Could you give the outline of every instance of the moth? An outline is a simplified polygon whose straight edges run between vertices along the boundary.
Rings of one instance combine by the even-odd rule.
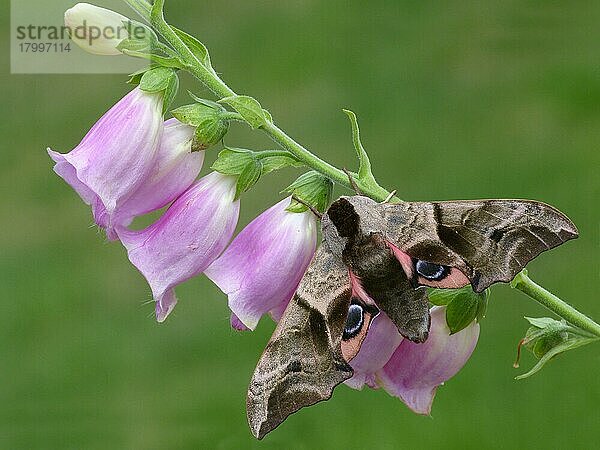
[[[475,292],[481,292],[496,282],[509,282],[530,261],[541,253],[578,236],[577,228],[566,216],[551,206],[535,201],[511,200],[379,203],[363,196],[339,197],[323,215],[321,223],[323,240],[257,365],[247,394],[247,417],[252,432],[259,440],[278,426],[291,414],[302,408],[330,398],[335,387],[354,375],[350,362],[358,353],[374,317],[381,311],[386,313],[404,337],[420,344],[427,339],[430,325],[429,307],[426,286],[436,288],[460,288],[470,283]],[[361,290],[369,295],[356,295]],[[374,299],[368,303],[360,298]]]

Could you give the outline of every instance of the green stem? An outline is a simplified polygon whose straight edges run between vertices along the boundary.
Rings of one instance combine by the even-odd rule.
[[[288,151],[284,150],[265,150],[257,152],[257,156],[260,158],[278,157],[281,156],[290,157],[294,157]]]
[[[522,270],[511,283],[511,287],[518,289],[564,319],[569,323],[593,334],[600,337],[600,325],[571,306],[541,286],[537,284],[529,278],[526,270]]]

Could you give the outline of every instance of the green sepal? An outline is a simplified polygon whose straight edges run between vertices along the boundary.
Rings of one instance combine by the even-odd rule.
[[[243,172],[245,168],[255,160],[254,152],[245,149],[231,148],[224,148],[219,154],[217,159],[211,168],[216,171],[225,175],[230,175],[239,176]]]
[[[541,329],[534,326],[529,328],[526,333],[523,345],[531,351],[536,358],[540,359],[549,351],[554,347],[568,340],[568,334],[565,328],[563,329],[562,324],[558,322],[559,326],[556,327],[552,325]]]
[[[521,341],[519,345],[519,349],[524,346],[533,353],[534,356],[539,359],[536,365],[526,373],[516,377],[518,380],[530,377],[542,369],[549,360],[562,353],[599,340],[599,338],[591,335],[584,331],[570,325],[564,321],[559,321],[549,318],[526,318],[532,326],[527,330],[526,335]],[[514,367],[518,367],[518,357]]]
[[[480,294],[476,294],[479,296],[478,301],[478,306],[476,318],[477,321],[480,322],[484,319],[486,315],[489,302],[490,293],[491,293],[490,289],[486,289],[485,291]]]
[[[149,27],[139,22],[132,21],[128,21],[124,23],[129,31],[129,37],[121,41],[117,47],[117,49],[126,55],[150,60],[154,65],[159,66],[181,69],[183,66],[176,53],[169,47],[160,42],[155,32]],[[138,29],[144,29],[144,37],[132,36],[132,30],[134,26]]]
[[[198,103],[182,106],[172,111],[173,116],[181,122],[187,124],[196,128],[194,139],[192,145],[192,150],[197,151],[204,150],[220,142],[227,133],[229,129],[230,122],[224,115],[227,111],[220,105],[211,101],[195,98]]]
[[[138,52],[127,50],[123,50],[122,53],[129,56],[141,58],[149,60],[153,65],[178,69],[184,68],[178,59],[171,57],[167,57],[159,55],[155,53]]]
[[[144,51],[148,51],[158,47],[160,42],[158,37],[152,28],[140,22],[129,19],[122,22],[128,32],[128,37],[120,42],[117,49],[123,52],[125,50],[136,51],[140,52]],[[136,30],[144,29],[144,36],[138,36],[133,33],[134,28]]]
[[[452,335],[459,332],[471,324],[476,319],[478,310],[478,298],[474,295],[466,294],[455,298],[446,306],[446,322]]]
[[[438,289],[428,288],[428,295],[430,303],[436,306],[447,306],[452,300],[458,296],[469,294],[472,290],[471,286],[470,285],[457,289]]]
[[[167,111],[178,93],[179,85],[179,79],[175,70],[164,67],[155,67],[146,71],[142,74],[138,73],[133,76],[139,77],[139,86],[141,90],[151,93],[163,92],[163,114]]]
[[[287,155],[280,151],[281,154],[273,155],[271,151],[257,152],[246,149],[225,147],[219,154],[217,159],[213,165],[212,169],[226,175],[240,175],[247,165],[254,160],[259,160],[262,164],[262,175],[288,167],[300,167],[304,165],[296,160],[291,154]]]
[[[429,302],[437,306],[446,306],[446,322],[452,334],[457,333],[467,327],[475,320],[480,321],[484,316],[486,311],[489,298],[489,291],[487,290],[482,293],[477,293],[472,290],[471,284],[458,289],[428,289]]]
[[[297,160],[291,155],[282,155],[261,157],[261,161],[263,165],[263,174],[270,173],[270,172],[280,170],[289,167],[302,167],[305,165]]]
[[[204,66],[212,70],[211,60],[207,48],[199,40],[185,32],[173,26],[171,26],[172,29],[179,38],[190,50],[195,56],[202,64]]]
[[[146,67],[137,71],[133,73],[129,74],[129,79],[127,82],[128,84],[139,85],[144,74],[148,71],[155,68],[157,66],[152,66],[150,67]]]
[[[261,161],[257,159],[252,159],[246,166],[239,176],[236,187],[236,193],[235,200],[239,199],[241,195],[251,189],[259,180],[262,174],[262,169],[263,169]]]
[[[169,80],[168,85],[164,91],[163,100],[163,115],[169,110],[171,105],[175,99],[178,93],[180,83],[178,75],[174,72],[173,76]]]
[[[123,53],[127,54],[127,52],[131,52],[138,53],[146,52],[152,48],[149,43],[150,42],[126,38],[120,42],[117,46],[117,50],[121,51]]]
[[[218,103],[224,103],[230,106],[243,117],[246,122],[254,129],[257,129],[263,127],[269,123],[272,123],[272,118],[268,111],[264,110],[256,99],[248,96],[234,96],[220,99]]]
[[[519,380],[527,378],[533,375],[542,369],[546,363],[555,356],[593,342],[598,341],[598,338],[588,338],[580,337],[580,338],[568,340],[554,347],[546,353],[544,355],[532,369],[526,373],[515,377],[515,379]]]
[[[207,119],[217,118],[227,111],[221,105],[207,100],[200,99],[196,99],[197,102],[192,104],[182,106],[170,112],[181,122],[182,122],[194,127],[198,127]]]
[[[311,171],[302,175],[293,183],[287,188],[283,192],[291,194],[295,197],[302,201],[302,203],[295,200],[292,201],[286,211],[297,213],[306,212],[309,208],[305,205],[309,205],[320,212],[324,212],[329,206],[333,192],[333,183],[330,179],[315,171]]]
[[[168,88],[172,81],[171,80],[176,74],[172,69],[164,67],[156,67],[145,72],[140,81],[140,89],[146,92],[153,93],[164,91]]]
[[[192,143],[192,151],[202,151],[222,141],[222,140],[229,130],[230,124],[228,120],[224,120],[217,117],[205,119],[196,129]]]

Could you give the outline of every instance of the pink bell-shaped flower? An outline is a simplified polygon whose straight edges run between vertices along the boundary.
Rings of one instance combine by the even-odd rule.
[[[150,285],[156,305],[156,319],[162,323],[172,311],[177,302],[174,289],[179,284],[203,272],[223,251],[231,239],[236,227],[239,215],[239,200],[235,200],[236,186],[236,178],[213,172],[198,181],[176,200],[159,220],[144,230],[133,231],[122,228],[117,230],[119,237],[126,248],[130,260],[144,276]]]
[[[283,200],[263,213],[241,231],[224,253],[204,273],[229,297],[229,306],[233,313],[232,324],[236,329],[255,329],[262,315],[272,311],[277,315],[287,304],[293,295],[316,250],[317,236],[316,218],[311,212],[293,213],[285,210],[290,204],[290,198]]]
[[[109,239],[115,239],[114,228],[119,209],[147,179],[154,165],[163,129],[162,108],[162,94],[148,94],[137,87],[109,110],[92,128],[77,147],[67,154],[60,154],[49,149],[48,153],[56,163],[54,170],[60,176],[74,189],[87,204],[91,204],[96,224],[106,229]]]
[[[398,397],[412,410],[417,413],[426,415],[430,414],[433,400],[438,387],[458,373],[468,360],[475,348],[478,340],[480,328],[479,324],[475,321],[458,333],[451,335],[445,319],[445,307],[434,307],[431,311],[431,328],[427,341],[421,344],[416,344],[406,339],[402,341],[387,363],[377,375],[379,383],[390,394]]]

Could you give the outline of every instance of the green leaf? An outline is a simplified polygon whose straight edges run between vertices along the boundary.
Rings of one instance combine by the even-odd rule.
[[[259,102],[253,98],[248,96],[232,96],[220,100],[219,103],[225,103],[229,105],[244,118],[249,125],[254,129],[260,128],[272,122],[272,120],[269,113],[263,110]]]
[[[288,156],[280,155],[278,156],[268,156],[261,159],[263,166],[263,174],[289,167],[302,167],[305,165],[298,161],[291,155]]]
[[[446,313],[446,321],[452,335],[459,332],[471,324],[477,317],[479,302],[477,295],[465,294],[454,298],[447,306]]]
[[[358,176],[360,181],[371,181],[375,179],[371,171],[371,164],[368,155],[363,146],[361,141],[359,128],[357,118],[354,112],[344,109],[343,111],[348,117],[351,123],[353,139],[353,143],[359,160],[359,167]]]
[[[260,178],[262,174],[262,164],[259,160],[253,159],[247,165],[239,176],[236,187],[236,194],[235,199],[237,200],[242,194],[250,189],[257,183]]]
[[[452,335],[469,326],[474,320],[480,321],[484,316],[486,311],[489,298],[489,291],[485,291],[481,293],[474,292],[470,284],[458,289],[428,289],[429,300],[433,305],[440,306],[446,306],[446,321]]]
[[[181,40],[204,66],[212,70],[211,62],[208,50],[199,40],[185,32],[173,26],[170,26],[173,30]]]
[[[333,191],[333,184],[331,180],[315,171],[311,171],[302,175],[291,185],[283,191],[290,194],[319,211],[324,212],[329,205]],[[309,210],[305,205],[297,201],[293,201],[287,211],[299,213]]]
[[[142,76],[140,83],[140,89],[146,92],[155,93],[164,91],[170,87],[173,83],[172,78],[177,76],[172,69],[164,67],[157,67],[149,70]]]
[[[454,298],[458,296],[469,295],[473,292],[471,287],[472,286],[468,285],[464,287],[457,289],[428,289],[429,300],[433,305],[440,306],[445,306],[449,304]]]
[[[255,157],[252,151],[244,149],[230,148],[226,148],[220,152],[217,159],[211,168],[220,173],[227,175],[240,175],[244,170],[255,158]]]

